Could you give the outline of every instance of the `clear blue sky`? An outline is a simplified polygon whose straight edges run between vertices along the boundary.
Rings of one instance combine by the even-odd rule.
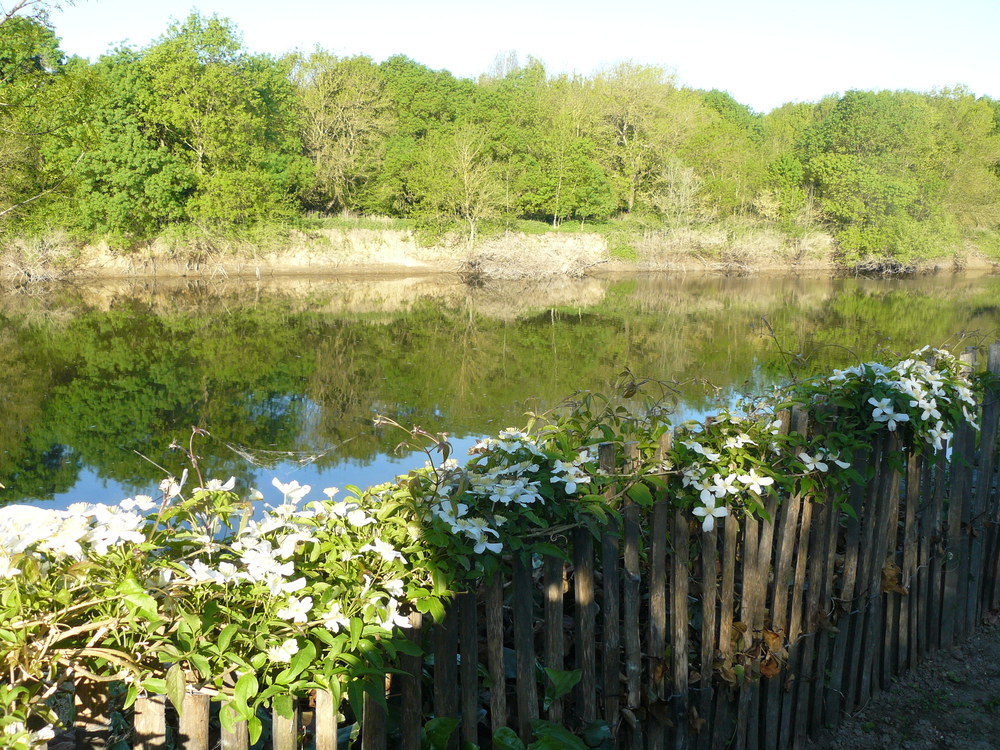
[[[541,59],[551,73],[574,72],[586,74],[623,60],[663,65],[675,73],[681,84],[701,88],[721,88],[760,112],[789,101],[815,101],[825,95],[854,88],[929,90],[963,83],[977,94],[1000,98],[1000,0],[664,0],[639,0],[617,3],[610,0],[509,0],[484,3],[473,0],[292,0],[264,2],[253,0],[79,0],[51,16],[65,51],[93,59],[122,41],[142,47],[163,33],[172,19],[182,19],[193,9],[230,18],[240,28],[250,51],[278,54],[295,49],[309,50],[318,45],[340,55],[366,54],[378,61],[398,52],[436,69],[445,68],[459,76],[474,77],[487,70],[498,53],[512,51]]]

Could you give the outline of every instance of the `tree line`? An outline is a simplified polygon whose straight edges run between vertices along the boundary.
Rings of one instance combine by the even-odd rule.
[[[553,224],[623,221],[644,227],[687,227],[736,220],[771,226],[793,238],[816,228],[833,232],[841,261],[850,266],[873,259],[907,261],[969,248],[1000,255],[1000,102],[959,87],[928,92],[850,91],[812,103],[789,103],[765,114],[754,112],[725,92],[690,89],[660,67],[625,63],[589,76],[549,74],[538,60],[500,57],[487,74],[471,81],[397,55],[378,64],[366,56],[339,57],[323,49],[277,57],[249,53],[231,22],[194,13],[144,48],[119,47],[93,62],[66,56],[45,16],[24,13],[0,18],[0,236],[7,240],[59,231],[75,241],[109,240],[113,247],[128,248],[177,228],[221,233],[262,224],[293,225],[307,215],[375,215],[400,217],[439,232],[459,226],[471,242],[481,231],[525,219]]]

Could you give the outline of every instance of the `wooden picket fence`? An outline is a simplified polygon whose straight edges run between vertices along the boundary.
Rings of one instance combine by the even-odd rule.
[[[388,713],[370,698],[353,728],[362,750],[420,749],[422,728],[430,717],[453,717],[460,722],[447,747],[457,749],[469,741],[487,749],[496,730],[511,726],[526,744],[533,738],[532,721],[541,718],[577,730],[605,722],[615,748],[784,750],[798,747],[808,734],[866,703],[902,671],[916,667],[928,654],[966,638],[1000,602],[1000,490],[997,486],[999,395],[994,391],[980,407],[981,434],[966,425],[955,434],[950,458],[905,454],[904,466],[888,458],[900,448],[894,435],[876,441],[854,466],[872,478],[850,492],[851,515],[827,503],[795,496],[768,500],[769,522],[728,517],[716,530],[704,534],[688,512],[673,511],[667,498],[646,509],[626,504],[621,526],[611,524],[599,540],[584,530],[569,530],[554,539],[569,559],[547,556],[528,566],[515,559],[512,574],[457,597],[442,623],[431,624],[414,614],[410,637],[423,645],[426,657],[401,657],[399,671],[387,677]],[[209,697],[190,694],[178,721],[161,697],[139,700],[135,710],[135,747],[164,748],[167,733],[185,750],[248,748],[245,726],[226,734],[209,717]],[[337,749],[338,710],[327,693],[305,695],[293,720],[274,717],[263,738],[276,750],[297,748]],[[573,691],[556,696],[544,668],[582,675]],[[799,433],[810,429],[807,413],[784,416]],[[1000,375],[1000,346],[989,348],[988,370]],[[610,451],[604,450],[600,459],[612,469]]]

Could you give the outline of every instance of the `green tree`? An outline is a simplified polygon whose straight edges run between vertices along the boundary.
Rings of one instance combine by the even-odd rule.
[[[150,83],[143,105],[144,114],[157,139],[167,144],[173,154],[182,154],[197,177],[197,186],[187,205],[190,218],[216,227],[292,216],[295,196],[308,173],[298,137],[294,95],[287,67],[266,56],[247,54],[236,30],[228,21],[214,17],[206,19],[194,13],[183,24],[175,25],[142,55],[142,65],[147,69]]]
[[[422,148],[420,167],[415,183],[421,211],[432,216],[444,216],[463,222],[468,230],[468,242],[473,245],[481,221],[499,216],[502,205],[502,182],[494,161],[489,152],[489,143],[484,131],[478,126],[467,124],[458,126],[452,131],[437,132],[425,140]]]
[[[357,208],[357,197],[383,166],[387,138],[393,126],[393,112],[382,70],[368,57],[339,58],[326,51],[318,49],[307,56],[297,55],[293,57],[292,77],[299,101],[303,144],[314,166],[314,182],[304,195],[307,205],[324,211],[347,210]]]
[[[908,92],[872,92],[848,91],[823,121],[805,135],[806,176],[815,188],[823,210],[834,226],[843,261],[853,264],[872,258],[908,262],[942,248],[951,238],[946,214],[941,211],[942,174],[934,172],[938,146],[932,112],[922,96]]]

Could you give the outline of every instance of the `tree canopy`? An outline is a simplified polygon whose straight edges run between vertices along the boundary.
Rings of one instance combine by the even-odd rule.
[[[79,243],[102,238],[121,248],[156,237],[174,225],[223,232],[258,224],[292,224],[305,214],[376,214],[407,218],[428,226],[456,226],[472,241],[485,229],[520,219],[587,222],[636,217],[646,226],[681,227],[733,219],[760,223],[794,235],[811,227],[831,230],[844,263],[946,254],[957,247],[1000,247],[1000,104],[960,87],[930,92],[856,91],[758,114],[724,91],[688,89],[663,67],[625,62],[589,76],[549,75],[540,61],[507,55],[476,82],[398,55],[379,63],[365,56],[340,57],[320,48],[276,58],[247,51],[238,29],[226,19],[193,13],[144,48],[116,48],[93,63],[65,56],[38,3],[28,3],[0,23],[0,234],[8,238],[60,230]]]

